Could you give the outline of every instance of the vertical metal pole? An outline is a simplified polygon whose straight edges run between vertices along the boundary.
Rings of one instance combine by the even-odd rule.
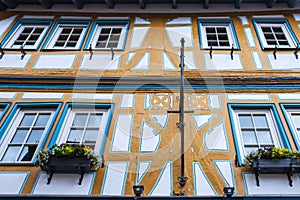
[[[186,183],[187,179],[188,178],[184,176],[184,167],[185,169],[184,160],[184,125],[185,127],[184,120],[184,42],[185,42],[184,38],[181,38],[181,46],[180,65],[181,70],[180,85],[180,103],[179,107],[180,117],[179,126],[181,134],[181,175],[182,176],[178,177],[179,183],[181,186],[182,188]]]

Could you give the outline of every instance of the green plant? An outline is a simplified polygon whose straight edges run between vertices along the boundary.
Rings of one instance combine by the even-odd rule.
[[[289,158],[300,159],[300,152],[294,152],[286,148],[281,148],[271,147],[269,148],[260,149],[253,151],[252,151],[244,158],[243,165],[247,167],[251,167],[253,166],[253,162],[258,160],[259,159],[276,159]]]
[[[48,163],[50,156],[57,156],[59,157],[66,156],[70,157],[83,156],[91,160],[91,169],[94,170],[98,169],[101,165],[103,161],[102,159],[95,155],[93,150],[91,148],[84,145],[78,144],[70,144],[64,143],[60,145],[55,144],[48,150],[43,150],[39,152],[37,157],[38,161],[37,165],[44,166]]]

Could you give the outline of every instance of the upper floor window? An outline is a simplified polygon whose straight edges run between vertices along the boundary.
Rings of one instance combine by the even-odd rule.
[[[38,150],[43,142],[45,137],[48,133],[51,128],[56,109],[55,107],[43,108],[17,106],[13,110],[12,116],[9,116],[7,122],[9,124],[5,130],[4,135],[1,141],[0,146],[0,159],[1,163],[32,163]]]
[[[86,48],[92,47],[93,49],[97,49],[110,50],[111,48],[115,49],[120,50],[124,49],[129,23],[128,21],[113,22],[101,21],[97,21],[93,26],[92,31],[92,35],[89,39],[86,45]]]
[[[279,21],[271,20],[267,21],[259,20],[255,20],[254,23],[257,34],[261,45],[262,49],[269,48],[280,48],[294,48],[298,45],[298,41],[291,28],[287,20],[277,20]]]
[[[65,143],[76,143],[83,144],[92,148],[96,152],[100,152],[105,142],[106,136],[110,121],[111,112],[112,112],[110,107],[99,105],[97,105],[94,107],[90,105],[86,106],[78,105],[74,105],[68,104],[67,108],[66,113],[63,120],[63,124],[59,134],[59,137],[57,142],[58,144]]]
[[[75,23],[76,22],[68,21],[58,21],[55,25],[53,30],[50,35],[50,39],[46,42],[46,46],[43,48],[50,49],[80,49],[83,43],[84,37],[86,33],[88,25],[88,22],[84,21],[84,22],[79,21]]]
[[[249,153],[254,150],[261,148],[272,147],[285,147],[289,146],[287,141],[286,136],[283,131],[280,122],[275,115],[274,110],[275,108],[271,106],[257,107],[250,106],[248,109],[245,105],[240,107],[236,106],[229,105],[230,112],[231,116],[231,121],[233,129],[235,139],[240,161]]]
[[[22,47],[25,49],[38,49],[38,48],[42,41],[50,26],[50,21],[18,21],[13,27],[6,37],[4,39],[2,43],[4,48],[11,49],[19,49]]]
[[[223,22],[207,20],[204,21],[200,20],[199,23],[200,38],[201,48],[208,49],[208,48],[219,49],[231,49],[232,47],[236,49],[239,49],[239,45],[236,36],[232,21],[223,21]]]

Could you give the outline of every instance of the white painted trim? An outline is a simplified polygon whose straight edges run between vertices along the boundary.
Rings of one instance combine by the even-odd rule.
[[[90,20],[93,18],[91,17],[77,16],[62,16],[58,19],[68,20],[70,19],[81,20]]]
[[[25,15],[21,18],[24,19],[53,19],[56,17],[53,15],[54,16],[50,15]]]
[[[253,15],[252,18],[255,19],[285,19],[284,15]]]
[[[207,20],[216,19],[220,20],[221,19],[230,19],[230,17],[228,16],[216,16],[214,17],[198,17],[198,19],[203,19]]]
[[[128,16],[124,16],[126,17],[122,16],[116,17],[118,16],[114,17],[105,17],[101,16],[96,18],[98,19],[96,20],[130,20],[130,17]]]

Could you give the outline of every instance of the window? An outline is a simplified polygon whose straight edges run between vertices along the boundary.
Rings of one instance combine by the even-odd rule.
[[[25,49],[38,49],[38,48],[42,41],[50,26],[50,22],[48,21],[18,21],[16,24],[4,39],[2,43],[6,49],[19,49],[22,47]]]
[[[289,147],[286,136],[282,128],[282,126],[275,111],[275,107],[262,105],[256,107],[255,105],[253,106],[242,105],[241,107],[229,105],[231,121],[233,129],[235,141],[236,141],[236,149],[238,150],[239,158],[241,162],[245,155],[252,151],[260,148],[271,147]]]
[[[92,36],[88,41],[86,45],[86,48],[92,47],[93,49],[97,49],[110,50],[111,48],[115,49],[120,50],[124,49],[129,23],[128,21],[114,22],[107,22],[99,21],[94,24],[94,25],[92,29]]]
[[[50,49],[80,49],[81,47],[87,30],[88,22],[76,22],[62,21],[58,21],[55,25],[53,31],[51,32],[49,41],[46,42],[46,46],[43,48]]]
[[[275,47],[280,48],[294,48],[298,45],[298,41],[292,30],[290,26],[286,20],[272,21],[262,21],[256,20],[258,21],[254,21],[255,28],[261,45],[262,49],[269,48],[270,48],[274,49]]]
[[[35,108],[33,107],[29,107],[15,106],[13,110],[13,114],[9,116],[6,123],[10,125],[4,125],[5,128],[1,129],[5,132],[0,144],[0,159],[1,163],[31,163],[34,161],[36,153],[41,147],[41,145],[44,141],[45,137],[49,132],[51,128],[56,110],[58,108],[52,107],[39,107]]]
[[[234,24],[230,21],[219,22],[217,21],[211,21],[208,20],[204,21],[199,21],[199,32],[200,38],[201,48],[207,49],[212,47],[214,49],[231,49],[233,46],[235,49],[239,49],[239,45],[236,36],[233,25]]]
[[[58,144],[65,143],[76,143],[83,144],[90,147],[94,149],[95,152],[100,152],[104,146],[103,145],[106,139],[106,135],[108,130],[109,125],[112,111],[110,106],[96,105],[95,106],[84,104],[68,104],[66,110],[66,114],[64,117],[62,127],[59,131],[59,137],[57,142]]]

